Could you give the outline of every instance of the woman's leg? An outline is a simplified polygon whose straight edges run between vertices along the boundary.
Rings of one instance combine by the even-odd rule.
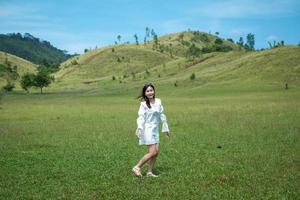
[[[154,144],[152,145],[148,145],[148,153],[143,156],[137,164],[136,167],[137,167],[141,168],[144,164],[145,163],[150,159],[153,157],[155,157],[158,153],[158,147],[156,145],[158,144]]]
[[[159,143],[155,144],[155,146],[157,154],[149,159],[147,162],[148,166],[148,172],[152,172],[154,164],[159,153]]]

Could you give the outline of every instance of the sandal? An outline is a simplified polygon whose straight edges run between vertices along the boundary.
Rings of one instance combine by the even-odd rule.
[[[140,168],[136,166],[132,168],[132,171],[136,176],[141,177],[142,177],[142,175],[140,171]]]
[[[147,177],[158,177],[158,175],[156,175],[151,172],[147,172]]]

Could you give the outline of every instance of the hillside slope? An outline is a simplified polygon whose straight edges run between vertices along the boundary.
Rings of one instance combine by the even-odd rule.
[[[60,71],[56,74],[56,78],[60,80],[65,79],[79,80],[100,78],[106,76],[122,76],[125,78],[129,76],[135,76],[136,73],[145,72],[149,70],[153,67],[162,64],[187,57],[187,52],[191,49],[191,51],[196,51],[194,55],[198,56],[202,51],[206,53],[212,51],[220,51],[243,50],[241,47],[229,41],[221,39],[213,35],[197,31],[192,31],[188,32],[183,32],[166,35],[158,38],[157,41],[151,40],[144,43],[140,43],[139,45],[133,44],[124,44],[106,47],[90,51],[82,55],[74,57],[61,64]],[[218,39],[223,44],[217,44],[214,42]]]
[[[37,68],[37,65],[34,64],[29,61],[26,60],[11,54],[3,52],[0,51],[0,64],[4,64],[8,62],[13,68],[13,66],[17,66],[17,71],[20,76],[21,77],[25,72],[35,73]],[[0,86],[2,86],[7,83],[6,78],[2,77],[0,77]],[[17,83],[18,86],[18,81],[16,81]]]
[[[136,91],[144,82],[152,82],[158,84],[162,89],[169,90],[176,87],[176,91],[181,90],[187,93],[203,88],[209,88],[213,87],[218,88],[226,87],[231,88],[264,88],[271,87],[284,88],[286,82],[290,86],[300,86],[300,46],[291,46],[283,47],[262,51],[251,52],[243,51],[217,52],[204,54],[198,57],[193,60],[189,60],[183,57],[172,58],[160,53],[142,49],[142,47],[123,46],[115,49],[115,53],[111,53],[111,47],[90,52],[75,59],[84,64],[76,67],[72,66],[64,68],[57,74],[57,81],[51,87],[52,89],[87,90],[104,93],[109,92]],[[116,61],[117,57],[116,55],[130,57],[133,62],[130,64]],[[70,66],[70,60],[62,66]],[[191,74],[195,74],[195,79],[191,80]],[[134,77],[130,72],[135,71]],[[130,65],[139,62],[139,65]],[[145,65],[149,67],[146,71]],[[111,78],[115,76],[115,81]],[[142,53],[139,56],[137,52]]]

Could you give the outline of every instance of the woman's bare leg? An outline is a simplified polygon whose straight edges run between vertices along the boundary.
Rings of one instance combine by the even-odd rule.
[[[149,159],[147,162],[148,166],[148,172],[152,172],[154,164],[158,155],[159,151],[159,143],[158,143],[156,144],[155,145],[155,146],[157,154]]]
[[[150,159],[153,157],[155,157],[158,153],[158,147],[155,146],[158,144],[154,144],[152,145],[148,145],[148,153],[143,156],[137,164],[136,167],[137,167],[141,168],[144,164],[145,163]]]

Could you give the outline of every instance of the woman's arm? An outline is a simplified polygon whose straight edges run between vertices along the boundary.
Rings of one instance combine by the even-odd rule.
[[[145,108],[142,104],[141,102],[140,107],[138,113],[137,123],[137,127],[136,134],[139,138],[140,136],[140,135],[144,128],[145,118],[146,109]]]
[[[162,132],[166,134],[169,133],[169,129],[167,121],[167,118],[165,114],[164,113],[164,109],[162,104],[160,102],[160,107],[159,111],[160,115],[160,119],[162,123]]]

